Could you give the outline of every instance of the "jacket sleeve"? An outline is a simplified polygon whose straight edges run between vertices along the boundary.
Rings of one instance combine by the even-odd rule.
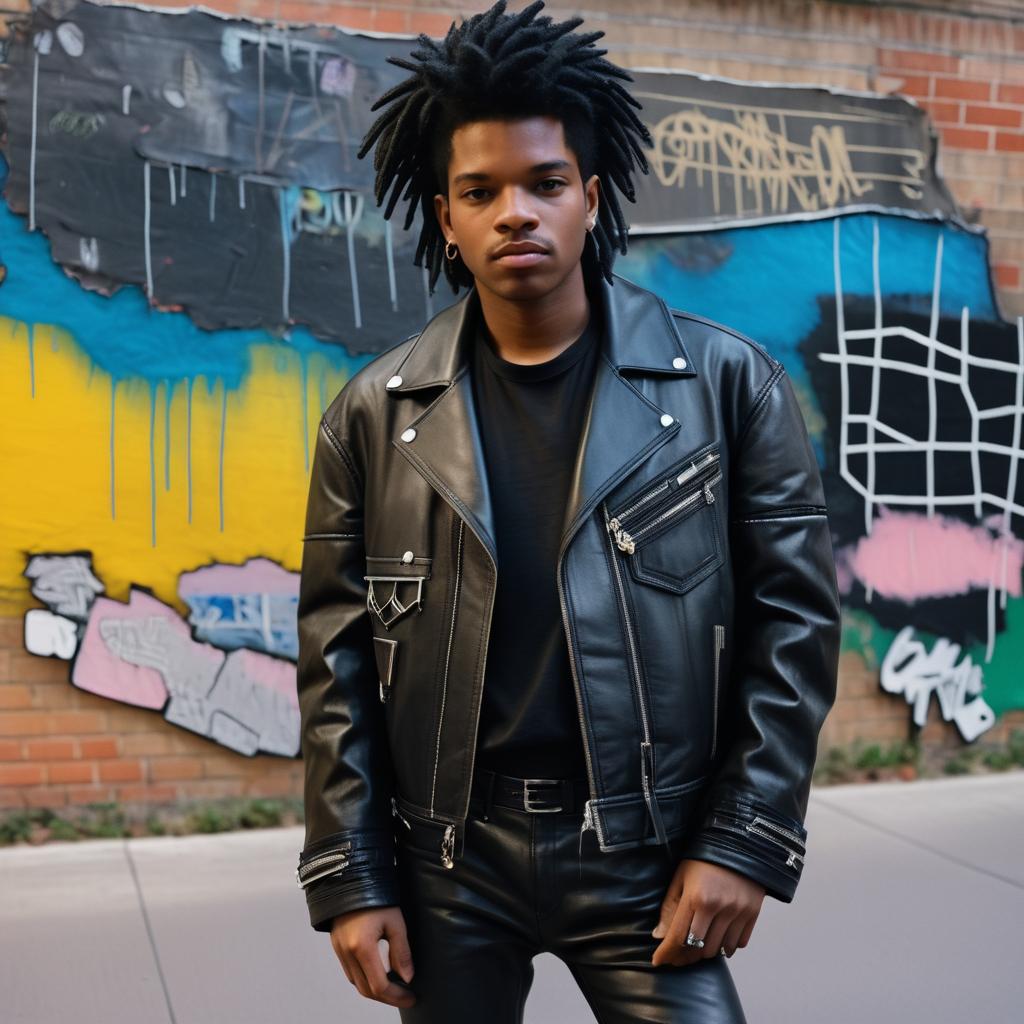
[[[708,860],[745,874],[765,887],[767,894],[790,903],[803,869],[807,835],[804,824],[820,729],[835,699],[841,631],[840,606],[829,526],[820,474],[793,387],[781,364],[772,359],[772,371],[755,396],[739,432],[730,480],[729,532],[737,595],[733,650],[728,680],[722,750],[695,827],[684,846],[680,857]]]
[[[300,854],[296,880],[305,892],[311,924],[316,931],[329,931],[335,916],[355,909],[398,904],[390,797],[393,790],[393,774],[383,717],[366,598],[362,476],[342,438],[322,419],[318,429],[307,504],[298,605],[298,654],[297,683],[304,776],[305,844]]]

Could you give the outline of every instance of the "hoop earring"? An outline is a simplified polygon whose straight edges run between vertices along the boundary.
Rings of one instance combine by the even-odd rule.
[[[448,241],[445,246],[445,254],[448,260],[453,261],[458,252],[457,246],[455,246],[455,252],[450,254],[449,250],[449,246],[451,246],[455,243]]]

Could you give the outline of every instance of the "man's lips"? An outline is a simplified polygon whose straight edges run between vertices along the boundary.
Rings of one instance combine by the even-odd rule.
[[[534,243],[520,243],[506,246],[498,250],[494,257],[496,261],[508,266],[529,266],[538,262],[548,255],[541,245]]]

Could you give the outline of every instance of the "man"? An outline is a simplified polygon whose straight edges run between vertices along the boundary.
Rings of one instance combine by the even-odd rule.
[[[313,928],[328,932],[345,974],[362,995],[399,1007],[404,1022],[521,1020],[536,953],[548,949],[566,962],[599,1020],[741,1022],[745,1017],[725,959],[747,945],[765,894],[792,901],[806,849],[805,815],[819,729],[834,699],[839,645],[839,605],[822,483],[785,368],[753,341],[694,314],[668,310],[660,298],[611,272],[615,250],[626,250],[626,226],[614,190],[634,199],[630,176],[650,138],[620,80],[630,78],[591,44],[603,33],[574,34],[581,18],[553,24],[537,2],[510,16],[501,2],[394,62],[413,73],[373,105],[390,105],[366,134],[360,156],[375,144],[376,195],[389,217],[400,195],[424,216],[416,258],[467,296],[355,374],[323,414],[309,493],[299,607],[299,691],[306,776],[306,842],[298,863]],[[388,940],[388,972],[377,945]]]

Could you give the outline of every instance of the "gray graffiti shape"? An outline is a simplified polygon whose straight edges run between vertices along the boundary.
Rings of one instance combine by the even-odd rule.
[[[252,755],[260,751],[294,757],[299,751],[299,713],[285,695],[269,687],[246,671],[246,661],[268,657],[255,652],[235,651],[228,655],[209,645],[200,644],[176,631],[169,620],[161,616],[150,616],[143,620],[106,618],[99,626],[99,634],[111,653],[130,664],[159,670],[170,696],[164,715],[168,721],[210,738],[242,754]]]
[[[96,595],[105,591],[104,585],[92,572],[90,555],[35,555],[30,558],[23,574],[32,581],[31,592],[52,611],[80,622],[85,622]]]
[[[198,643],[174,630],[170,622],[162,616],[154,615],[141,620],[106,618],[99,625],[99,635],[113,655],[132,665],[151,668],[160,672],[170,697],[165,713],[166,720],[198,733],[209,736],[209,711],[206,697],[214,685],[218,670],[223,662],[223,653],[218,651],[219,658],[210,656],[216,649]]]
[[[246,671],[246,662],[267,656],[241,651],[231,652],[217,677],[214,688],[208,699],[214,706],[219,728],[227,729],[226,717],[242,725],[255,722],[259,723],[259,733],[252,732],[253,741],[263,751],[292,757],[298,753],[299,713],[297,706],[282,693],[267,686]],[[243,753],[254,753],[256,748],[242,749],[229,739],[218,736],[218,741]]]

